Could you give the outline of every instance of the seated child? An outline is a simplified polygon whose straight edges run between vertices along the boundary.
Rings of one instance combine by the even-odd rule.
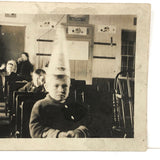
[[[7,63],[6,67],[5,80],[5,87],[9,86],[9,92],[11,92],[12,93],[15,89],[15,82],[19,80],[19,76],[18,78],[16,71],[17,73],[17,66],[16,61],[12,60],[9,60]],[[4,89],[7,90],[7,88]]]
[[[5,81],[4,96],[6,97],[5,99],[7,106],[9,110],[12,108],[13,95],[13,91],[17,90],[16,89],[16,81],[20,80],[19,79],[19,76],[18,78],[16,71],[17,73],[17,65],[16,61],[12,60],[9,60],[7,63],[6,67],[5,76]]]
[[[45,76],[46,72],[42,69],[36,69],[33,73],[32,77],[32,81],[27,83],[24,87],[21,88],[17,91],[24,92],[45,92],[45,86],[44,88],[45,80]]]
[[[49,65],[47,70],[46,79],[46,89],[48,93],[45,98],[36,102],[33,107],[31,113],[29,126],[30,132],[31,137],[36,138],[67,138],[90,137],[90,131],[87,126],[88,120],[87,112],[81,108],[85,108],[81,105],[69,103],[67,98],[69,94],[70,82],[70,72],[69,61],[68,57],[66,40],[65,33],[65,28],[61,26],[57,27],[57,38],[55,41],[55,43],[52,56],[51,56]]]
[[[0,68],[0,102],[4,102],[4,95],[5,81],[5,64],[2,64]]]
[[[49,93],[46,97],[45,99],[40,100],[34,105],[31,113],[30,124],[29,123],[31,137],[36,138],[68,138],[89,137],[90,135],[88,128],[85,125],[85,115],[81,113],[84,110],[78,109],[79,110],[75,109],[80,107],[76,105],[67,105],[66,100],[68,96],[69,92],[70,82],[70,78],[66,75],[50,75],[46,77],[46,86],[47,90]]]

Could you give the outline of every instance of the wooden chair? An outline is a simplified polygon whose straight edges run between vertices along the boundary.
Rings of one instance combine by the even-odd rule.
[[[14,87],[9,85],[10,84],[6,83],[5,92],[5,100],[6,106],[5,111],[6,109],[6,115],[9,111],[9,114],[11,117],[13,113],[14,115],[14,105],[15,97],[14,92],[18,91],[18,89],[24,86],[27,82],[20,81],[16,81],[14,85],[15,85]]]
[[[129,77],[129,75],[133,75],[134,74],[130,71],[125,71],[118,73],[116,77],[115,78],[114,83],[113,102],[113,136],[118,137],[123,137],[132,138],[134,135],[134,79],[133,77]],[[126,75],[126,77],[121,77],[122,75]]]
[[[16,116],[15,127],[15,136],[18,138],[28,138],[30,137],[29,130],[29,121],[32,108],[35,102],[39,100],[44,98],[46,95],[46,93],[37,93],[29,92],[31,93],[23,92],[19,93],[21,92],[17,93],[16,94],[16,113],[15,118]]]

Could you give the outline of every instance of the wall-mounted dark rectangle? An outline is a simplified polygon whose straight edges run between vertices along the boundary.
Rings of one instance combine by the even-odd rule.
[[[138,18],[134,17],[133,24],[136,25],[137,25],[137,19]]]
[[[5,13],[5,17],[16,18],[16,14],[14,13]]]
[[[36,56],[51,56],[52,54],[39,53],[36,53]]]
[[[54,40],[50,40],[42,39],[37,39],[37,41],[46,42],[54,42]]]
[[[94,42],[94,44],[99,45],[109,45],[116,46],[116,43],[108,43],[98,42]]]
[[[89,22],[89,15],[67,15],[67,23],[76,23],[83,24],[81,23],[85,24],[88,24]]]
[[[98,59],[116,59],[116,57],[111,57],[99,56],[93,56],[93,58]]]

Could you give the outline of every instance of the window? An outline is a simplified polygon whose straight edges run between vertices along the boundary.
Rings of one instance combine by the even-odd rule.
[[[130,71],[129,75],[130,77],[134,77],[135,65],[135,58],[136,42],[136,31],[122,30],[121,43],[122,43],[121,46],[121,71]],[[124,77],[127,75],[125,73],[121,75]]]

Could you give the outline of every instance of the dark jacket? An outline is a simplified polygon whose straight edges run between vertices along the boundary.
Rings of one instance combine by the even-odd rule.
[[[43,133],[46,132],[51,131],[50,133],[50,137],[54,138],[58,138],[58,134],[61,132],[66,132],[70,130],[74,130],[79,129],[83,130],[83,134],[85,131],[85,135],[88,136],[89,136],[89,130],[87,129],[86,122],[87,122],[86,113],[84,109],[82,109],[82,107],[76,105],[72,105],[62,104],[58,103],[48,95],[47,95],[45,99],[39,101],[34,105],[31,113],[30,122],[29,126],[30,130],[31,137],[36,138],[42,138]]]
[[[2,80],[2,76],[0,74],[0,102],[3,102],[4,100],[4,86]]]
[[[29,62],[31,61],[26,60],[28,61],[23,61],[17,64],[17,72],[24,80],[31,81],[31,72],[33,72],[33,65]]]
[[[8,108],[11,109],[13,100],[13,91],[17,90],[16,89],[16,81],[20,80],[16,73],[12,72],[10,75],[6,75],[5,78],[5,86],[4,93],[4,97],[6,97],[6,105],[8,105]]]
[[[15,87],[15,82],[19,80],[17,74],[13,72],[9,75],[5,76],[5,92],[7,92],[7,88],[9,87],[9,91],[12,92],[14,91],[16,86]]]

